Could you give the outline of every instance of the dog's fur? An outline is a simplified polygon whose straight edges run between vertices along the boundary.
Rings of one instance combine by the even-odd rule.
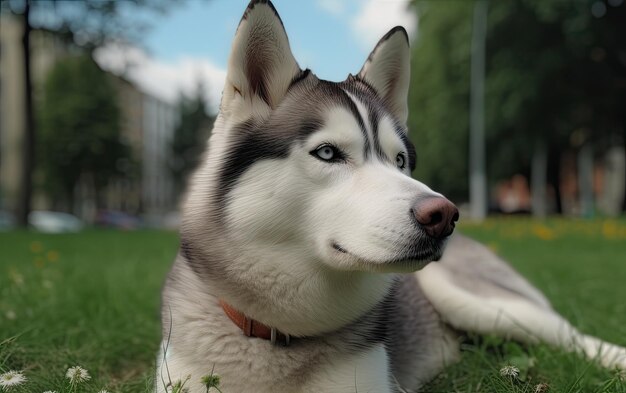
[[[220,109],[205,158],[195,174],[184,206],[180,250],[163,290],[163,347],[159,356],[156,389],[164,392],[169,381],[189,379],[186,385],[192,392],[205,392],[199,378],[212,372],[220,376],[223,392],[383,392],[414,391],[459,357],[458,331],[496,334],[527,342],[543,341],[597,359],[603,366],[626,368],[626,349],[581,334],[552,310],[544,296],[488,249],[460,235],[452,236],[442,257],[444,242],[428,236],[410,213],[420,198],[439,195],[410,176],[416,157],[406,134],[407,102],[410,66],[408,40],[404,28],[395,28],[382,38],[359,73],[338,84],[321,80],[307,70],[301,71],[292,54],[281,22],[270,1],[251,1],[236,32]],[[293,337],[289,346],[275,345],[264,339],[244,336],[219,306],[219,298],[253,319]]]

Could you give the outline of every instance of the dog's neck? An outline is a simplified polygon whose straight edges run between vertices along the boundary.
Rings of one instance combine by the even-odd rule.
[[[272,344],[275,344],[278,340],[288,346],[290,342],[290,335],[282,333],[275,328],[268,326],[248,317],[234,308],[224,301],[220,299],[219,302],[224,312],[235,325],[240,328],[245,336],[250,337],[263,338],[261,339],[270,340]]]
[[[315,336],[337,330],[355,321],[377,305],[385,296],[393,281],[394,275],[368,272],[357,272],[337,271],[315,261],[301,262],[287,255],[267,257],[263,259],[255,258],[251,255],[220,267],[224,270],[212,274],[220,279],[209,278],[217,296],[242,314],[263,324],[295,337]]]

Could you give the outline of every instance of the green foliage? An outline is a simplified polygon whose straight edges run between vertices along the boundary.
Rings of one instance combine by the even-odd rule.
[[[530,158],[537,143],[542,142],[554,155],[590,142],[601,148],[614,142],[626,126],[623,107],[626,97],[626,89],[618,87],[626,79],[625,40],[617,38],[626,36],[626,5],[614,7],[606,4],[606,14],[599,18],[592,16],[591,7],[597,0],[571,1],[510,0],[506,1],[488,1],[485,95],[485,115],[488,173],[491,181],[529,170]],[[474,2],[416,0],[420,31],[413,52],[412,83],[410,91],[411,116],[408,123],[418,152],[418,166],[415,175],[436,189],[455,198],[466,199],[468,184],[467,146],[469,123],[469,83],[472,27]]]
[[[163,14],[176,5],[182,5],[185,0],[139,0],[117,1],[88,0],[72,1],[34,1],[30,0],[32,22],[40,28],[54,32],[68,43],[74,44],[90,52],[108,42],[119,40],[135,42],[141,42],[144,34],[150,27],[145,17],[146,13]],[[8,12],[19,15],[23,13],[25,0],[1,0],[0,5],[0,13]]]
[[[63,200],[72,201],[75,186],[81,179],[86,179],[98,194],[114,176],[128,175],[130,159],[130,149],[121,138],[120,111],[117,105],[117,95],[108,77],[89,56],[76,56],[60,60],[49,73],[44,88],[39,119],[41,128],[37,149],[44,189],[54,201]]]
[[[206,147],[208,138],[215,118],[207,113],[206,109],[207,105],[207,101],[204,97],[202,84],[199,84],[195,96],[190,98],[182,96],[179,102],[179,108],[181,115],[181,121],[175,131],[171,145],[171,149],[172,157],[170,162],[170,166],[176,185],[176,190],[183,190],[190,174],[197,166]]]
[[[420,26],[419,37],[413,49],[412,64],[412,79],[409,97],[410,116],[409,121],[410,136],[416,147],[417,155],[416,178],[453,198],[461,198],[466,195],[468,187],[467,179],[468,123],[470,42],[467,38],[471,33],[471,25],[465,21],[471,17],[472,2],[447,2],[433,3],[427,2],[418,4]]]

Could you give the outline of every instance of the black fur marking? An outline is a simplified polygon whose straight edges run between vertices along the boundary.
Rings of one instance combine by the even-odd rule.
[[[180,252],[183,257],[188,261],[192,259],[192,252],[190,243],[185,239],[181,239],[180,246]]]
[[[407,131],[400,123],[396,121],[392,113],[388,108],[385,103],[372,86],[360,77],[350,75],[346,81],[341,85],[346,89],[363,103],[367,107],[369,120],[371,125],[374,142],[374,150],[378,157],[383,160],[395,163],[395,157],[387,157],[380,144],[379,139],[379,135],[378,124],[383,114],[387,114],[394,121],[395,131],[405,146],[408,156],[408,165],[412,172],[415,168],[416,162],[416,155],[414,146],[407,136]]]
[[[373,265],[376,264],[381,265],[395,265],[411,261],[423,261],[438,260],[441,256],[446,241],[446,237],[442,240],[435,239],[428,236],[421,236],[417,233],[412,240],[410,246],[404,246],[402,249],[401,255],[388,260],[380,261],[369,260],[349,251],[345,248],[336,243],[332,243],[332,247],[336,250]],[[417,225],[418,229],[422,231],[420,224],[413,219]],[[414,216],[412,212],[410,214]]]
[[[372,132],[374,141],[374,149],[378,157],[383,161],[387,161],[391,162],[395,164],[395,155],[393,160],[387,156],[380,143],[379,132],[378,126],[381,118],[380,114],[383,111],[381,107],[376,105],[372,102],[367,102],[368,111],[370,119],[370,123],[372,128]]]
[[[278,129],[270,122],[263,124],[258,124],[249,120],[234,127],[230,132],[233,137],[221,171],[219,191],[216,195],[216,203],[221,211],[226,203],[226,197],[242,174],[256,162],[265,159],[279,159],[286,158],[292,145],[322,127],[321,121],[313,119],[304,119],[293,132]]]
[[[367,81],[359,75],[355,76],[349,75],[353,78],[352,79],[348,78],[348,82],[352,82],[356,85],[361,89],[374,96],[378,94],[375,88]]]
[[[408,131],[398,124],[396,124],[395,131],[405,145],[408,155],[408,162],[411,172],[415,171],[416,165],[416,151],[415,147],[407,135]]]
[[[273,12],[276,17],[277,17],[283,28],[284,30],[284,25],[277,11],[271,1],[267,0],[251,0],[246,9],[239,24],[240,25],[242,21],[247,20],[249,14],[254,8],[257,4],[263,4],[269,6],[270,8]]]
[[[397,33],[400,32],[403,36],[404,37],[407,44],[408,46],[409,44],[409,39],[408,34],[403,26],[396,26],[393,28],[387,33],[383,36],[377,45],[377,46],[386,41]]]
[[[347,332],[351,332],[347,339],[348,344],[354,351],[360,351],[368,349],[377,344],[384,344],[388,341],[389,325],[389,315],[394,314],[396,292],[399,284],[399,280],[395,280],[386,296],[369,312],[345,328]]]
[[[230,191],[237,180],[250,166],[261,159],[276,158],[283,158],[287,157],[289,145],[276,138],[272,138],[257,125],[253,121],[249,120],[233,128],[232,133],[236,138],[231,144],[228,154],[224,162],[220,179],[220,184],[219,191],[216,195],[217,199],[217,205],[223,207],[225,197]]]
[[[300,72],[300,74],[296,75],[292,80],[289,85],[288,90],[290,89],[299,82],[300,82],[305,79],[311,74],[311,70],[309,69],[305,69]]]
[[[181,233],[181,239],[179,253],[184,259],[184,260],[194,273],[201,277],[207,273],[207,267],[210,266],[210,258],[205,255],[200,251],[196,248],[194,248],[193,243]],[[174,280],[179,275],[173,275],[170,273],[171,277],[170,279]],[[212,273],[215,275],[215,272]]]
[[[346,88],[345,83],[336,83],[323,80],[320,80],[320,86],[324,89],[324,93],[329,95],[328,97],[337,101],[337,103],[343,106],[350,111],[356,120],[364,138],[364,156],[367,160],[369,156],[370,146],[370,142],[365,123],[356,105],[343,88]],[[350,93],[354,93],[351,90],[347,89]]]
[[[337,243],[333,242],[332,245],[333,248],[339,252],[347,254],[348,252]]]
[[[381,45],[397,33],[400,32],[404,36],[407,46],[409,46],[409,39],[408,34],[405,29],[401,26],[397,26],[393,28],[380,39],[370,54],[369,54],[365,64],[366,64],[372,61],[377,51]],[[364,69],[362,68],[357,76],[362,79]]]
[[[355,118],[356,118],[362,133],[364,140],[364,159],[367,160],[370,155],[371,145],[370,139],[366,128],[364,120],[358,110],[355,103],[351,99],[349,107]]]

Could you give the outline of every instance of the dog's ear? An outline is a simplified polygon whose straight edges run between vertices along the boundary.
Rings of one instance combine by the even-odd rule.
[[[222,111],[229,112],[245,109],[258,113],[273,109],[281,102],[291,82],[301,71],[290,49],[288,39],[281,20],[271,2],[267,0],[252,0],[249,4],[238,27],[234,40],[229,59],[226,82],[222,99]],[[246,109],[238,105],[233,107],[232,103],[239,100]]]
[[[408,116],[408,93],[410,77],[410,50],[407,32],[403,27],[397,26],[384,35],[371,53],[360,71],[358,76],[371,85],[382,98],[388,108],[404,125]]]

